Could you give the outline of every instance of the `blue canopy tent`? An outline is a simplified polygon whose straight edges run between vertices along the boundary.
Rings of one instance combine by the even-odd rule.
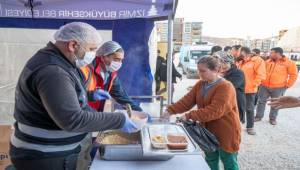
[[[152,85],[153,79],[150,68],[149,61],[149,50],[148,43],[149,37],[154,25],[154,20],[164,20],[169,19],[169,49],[168,54],[172,54],[172,35],[172,22],[177,3],[177,0],[84,0],[74,0],[70,1],[64,0],[0,0],[0,28],[23,28],[46,29],[57,29],[61,26],[69,22],[78,21],[86,22],[92,25],[98,29],[107,30],[112,30],[112,40],[119,42],[125,50],[125,59],[122,67],[119,72],[120,79],[124,87],[131,96],[152,96]],[[171,92],[170,84],[169,82],[168,92]],[[170,68],[167,74],[171,77]],[[171,59],[167,61],[173,61]]]

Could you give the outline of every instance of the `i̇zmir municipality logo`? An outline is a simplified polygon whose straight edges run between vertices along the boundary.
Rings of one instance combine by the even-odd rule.
[[[157,12],[158,12],[154,4],[156,3],[156,0],[152,0],[152,4],[148,12],[148,16],[154,16],[158,15]]]

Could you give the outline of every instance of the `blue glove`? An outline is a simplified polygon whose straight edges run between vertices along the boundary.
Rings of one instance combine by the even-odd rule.
[[[124,114],[126,119],[125,122],[123,126],[120,130],[125,133],[133,133],[138,131],[138,129],[134,122],[128,117],[127,113],[121,113]]]
[[[94,91],[93,96],[94,100],[97,100],[95,101],[100,100],[106,100],[111,98],[110,94],[106,91],[101,89],[96,89],[98,90]]]

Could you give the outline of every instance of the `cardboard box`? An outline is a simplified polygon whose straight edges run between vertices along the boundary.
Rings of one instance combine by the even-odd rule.
[[[12,131],[12,126],[10,125],[0,125],[0,170],[5,170],[6,167],[11,164],[9,153],[10,138]]]

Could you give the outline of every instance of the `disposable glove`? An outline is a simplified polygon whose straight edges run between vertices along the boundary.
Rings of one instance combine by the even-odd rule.
[[[106,91],[101,89],[96,89],[98,90],[94,91],[93,96],[94,100],[98,101],[99,100],[104,100],[111,99],[111,98],[110,94]]]
[[[135,123],[128,117],[127,113],[120,112],[123,114],[124,114],[126,119],[125,118],[125,122],[123,126],[120,130],[125,133],[133,133],[138,131],[138,129]]]

